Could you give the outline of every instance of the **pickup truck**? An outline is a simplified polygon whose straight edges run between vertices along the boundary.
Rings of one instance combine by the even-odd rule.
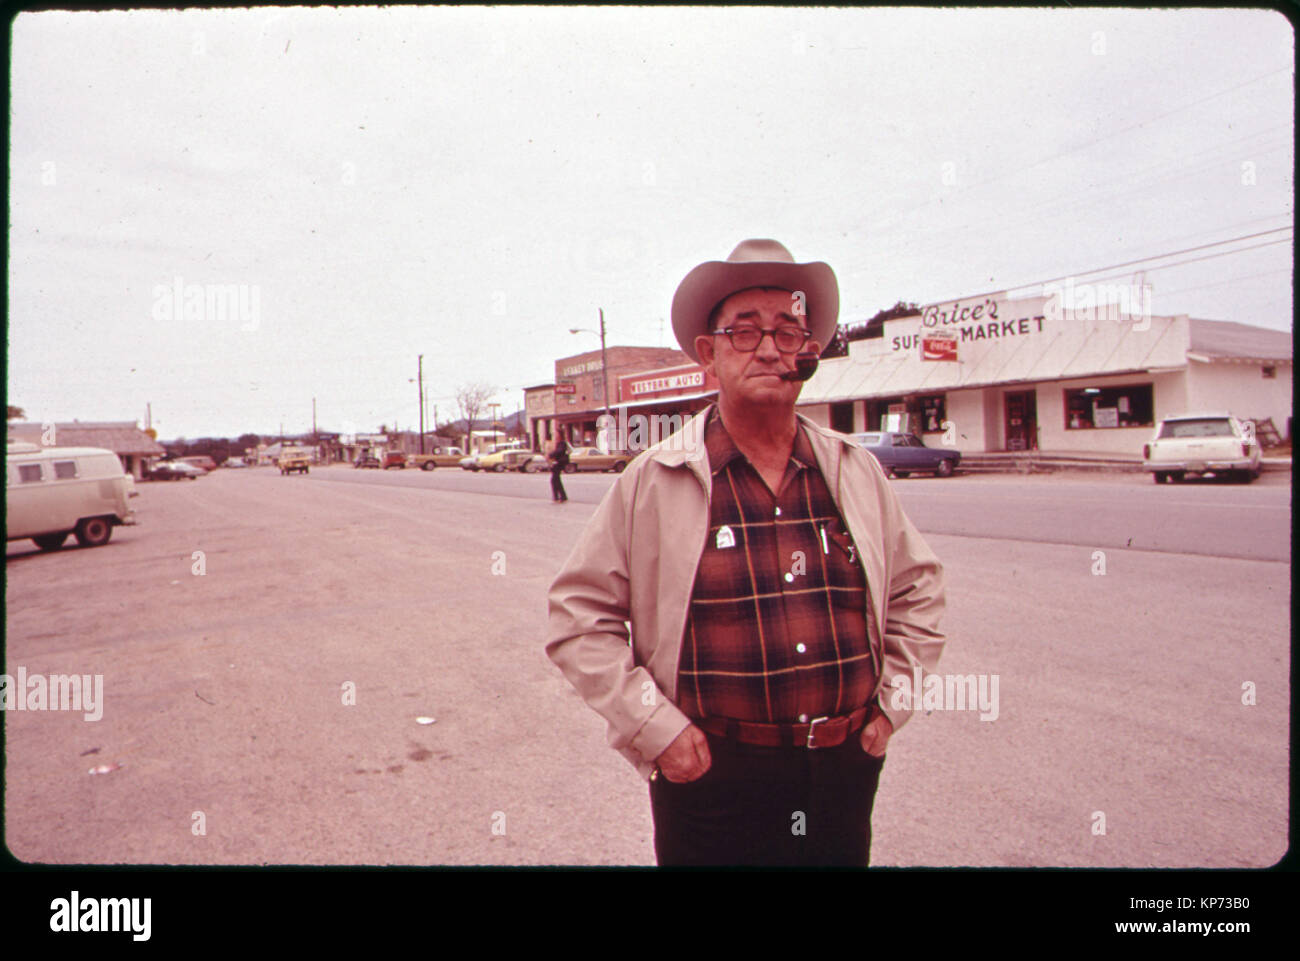
[[[432,453],[420,454],[411,454],[407,456],[407,465],[428,471],[439,467],[454,467],[459,465],[460,461],[465,455],[458,447],[448,446],[446,447],[435,447]]]
[[[311,459],[311,449],[303,447],[287,447],[282,450],[278,460],[278,466],[282,475],[295,472],[308,473]]]
[[[853,439],[862,447],[872,453],[890,476],[904,478],[915,472],[931,472],[940,477],[950,477],[961,460],[961,451],[951,448],[929,448],[916,436],[904,433],[876,432],[867,432],[852,435]]]

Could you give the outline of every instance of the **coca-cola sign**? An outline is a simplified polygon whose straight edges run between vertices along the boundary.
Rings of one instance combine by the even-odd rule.
[[[922,337],[921,343],[922,361],[958,361],[957,339],[952,336],[936,336]]]

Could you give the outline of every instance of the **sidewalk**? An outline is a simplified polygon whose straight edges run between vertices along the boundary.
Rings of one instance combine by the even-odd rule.
[[[1036,473],[1066,470],[1102,471],[1139,473],[1143,472],[1141,455],[1101,453],[1084,454],[1077,452],[1055,451],[1018,451],[1014,452],[976,452],[963,455],[958,470],[969,473],[1001,472]],[[1291,455],[1271,456],[1265,454],[1261,464],[1263,472],[1290,471],[1292,466]]]

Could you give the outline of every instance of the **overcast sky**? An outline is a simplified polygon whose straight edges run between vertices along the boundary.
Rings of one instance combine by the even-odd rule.
[[[925,303],[1010,288],[1288,226],[1293,222],[1293,30],[1279,13],[1243,11],[520,8],[322,9],[20,14],[12,26],[8,400],[34,420],[143,420],[148,401],[161,438],[309,431],[314,397],[321,431],[416,426],[419,353],[430,403],[447,420],[457,386],[476,380],[495,385],[504,412],[522,406],[522,387],[553,380],[555,359],[599,346],[592,329],[604,308],[610,345],[675,345],[668,318],[675,285],[698,262],[724,258],[743,237],[777,237],[801,260],[826,260],[840,277],[842,322],[858,322],[900,299]],[[1291,330],[1292,233],[1287,229],[1234,244],[1270,246],[1147,273],[1155,311]],[[246,315],[188,314],[171,294],[177,285],[242,291]],[[1172,260],[1218,254],[1234,247],[1210,247]]]

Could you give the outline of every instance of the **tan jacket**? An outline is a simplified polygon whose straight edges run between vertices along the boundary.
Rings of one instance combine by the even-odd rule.
[[[702,433],[711,407],[687,422],[681,431],[635,457],[609,490],[550,587],[547,653],[587,703],[608,721],[608,740],[647,778],[654,761],[691,722],[675,705],[679,658],[696,572],[709,533],[711,477]],[[862,559],[868,587],[868,629],[878,678],[877,695],[901,676],[912,682],[913,666],[933,671],[945,640],[937,628],[945,607],[942,566],[905,514],[876,459],[844,435],[819,427],[801,416],[823,475]],[[880,697],[881,708],[897,730],[910,717]]]

